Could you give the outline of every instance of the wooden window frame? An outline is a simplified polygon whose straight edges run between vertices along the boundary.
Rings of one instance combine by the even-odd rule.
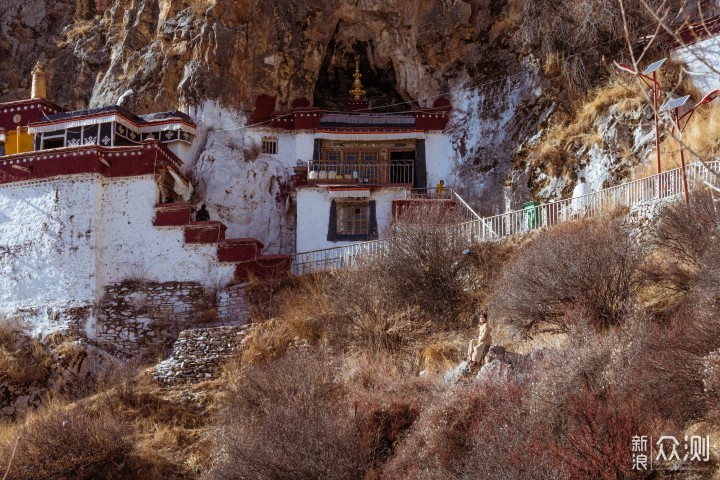
[[[277,155],[279,150],[278,138],[274,137],[263,137],[261,140],[261,152],[264,154]]]
[[[376,207],[376,202],[372,200],[366,201],[359,199],[355,199],[339,200],[333,199],[330,206],[329,222],[327,240],[332,242],[341,241],[361,241],[377,239],[378,235]],[[344,233],[338,230],[338,223],[345,220],[342,214],[338,216],[338,211],[342,208],[355,208],[359,206],[367,208],[366,220],[367,228],[366,232],[354,233]]]

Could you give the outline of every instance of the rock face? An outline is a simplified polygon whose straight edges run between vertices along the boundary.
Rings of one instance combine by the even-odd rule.
[[[453,160],[468,192],[480,187],[492,188],[502,184],[516,146],[513,138],[504,131],[509,121],[517,122],[518,115],[526,112],[525,102],[537,100],[528,78],[503,87],[504,96],[496,106],[494,99],[495,90],[477,89],[464,94],[463,87],[492,82],[499,77],[527,69],[504,44],[502,29],[497,27],[507,15],[505,2],[442,0],[345,0],[329,3],[312,0],[231,1],[227,0],[77,0],[57,3],[46,0],[27,0],[22,15],[9,11],[0,20],[0,47],[5,53],[0,78],[0,101],[28,97],[27,79],[35,58],[46,62],[50,99],[72,108],[113,104],[128,89],[134,90],[123,105],[140,113],[179,108],[194,116],[201,128],[195,162],[186,167],[204,185],[197,199],[207,201],[212,213],[228,224],[231,234],[260,237],[270,252],[291,251],[295,242],[292,207],[286,200],[289,175],[266,157],[246,159],[243,128],[257,97],[264,94],[276,98],[276,109],[288,108],[295,99],[305,98],[326,109],[346,108],[353,64],[358,57],[371,106],[391,105],[390,111],[430,105],[440,94],[460,95],[461,114],[452,135],[459,153]],[[465,132],[471,122],[477,126],[470,135]],[[487,127],[492,130],[488,136],[481,133]],[[495,124],[504,115],[506,123]]]
[[[443,92],[469,78],[498,75],[514,58],[495,51],[491,64],[484,54],[501,46],[491,41],[491,28],[503,12],[504,2],[441,0],[344,0],[330,4],[313,0],[284,1],[218,0],[119,0],[112,2],[94,1],[95,16],[88,15],[88,8],[79,8],[87,1],[57,2],[27,0],[21,14],[8,11],[2,21],[2,48],[9,68],[5,69],[1,80],[12,87],[1,99],[15,97],[35,58],[47,61],[54,99],[66,104],[102,105],[115,102],[121,93],[132,87],[136,93],[125,106],[140,111],[164,109],[183,104],[198,104],[209,98],[227,105],[250,107],[260,93],[277,97],[278,107],[288,107],[294,99],[305,97],[327,107],[344,106],[351,77],[347,73],[355,56],[359,55],[370,97],[387,104],[387,100],[417,101]]]

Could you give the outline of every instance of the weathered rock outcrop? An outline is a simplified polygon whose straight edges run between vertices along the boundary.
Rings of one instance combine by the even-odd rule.
[[[345,73],[355,54],[360,56],[370,94],[378,100],[414,101],[443,93],[464,80],[496,76],[515,60],[513,56],[498,51],[499,41],[490,35],[492,26],[502,14],[504,2],[441,0],[346,0],[329,4],[312,0],[229,1],[225,0],[123,0],[94,3],[104,11],[84,21],[74,7],[85,2],[52,2],[32,0],[16,14],[11,7],[2,20],[0,47],[7,55],[7,69],[0,80],[10,86],[0,99],[15,97],[35,58],[43,58],[48,64],[53,97],[64,104],[86,103],[92,105],[112,103],[129,87],[136,91],[127,106],[138,111],[175,107],[179,103],[198,104],[207,99],[249,108],[256,97],[264,93],[277,97],[279,107],[288,106],[293,99],[304,97],[332,108],[344,100],[350,79]],[[488,56],[489,48],[497,50]]]

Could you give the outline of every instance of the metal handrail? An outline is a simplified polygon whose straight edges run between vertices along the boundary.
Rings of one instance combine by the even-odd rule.
[[[454,242],[473,243],[483,241],[496,241],[510,236],[522,234],[540,228],[548,228],[570,220],[597,216],[616,208],[632,208],[644,204],[670,200],[682,194],[682,176],[679,168],[628,182],[584,195],[512,211],[489,217],[480,217],[455,191],[451,192],[462,206],[474,214],[473,220],[450,226]],[[293,273],[299,275],[332,269],[352,267],[384,253],[390,244],[388,240],[376,240],[293,254]],[[696,162],[686,166],[688,188],[696,188],[705,184],[717,184],[716,177],[708,169],[720,174],[720,161]]]

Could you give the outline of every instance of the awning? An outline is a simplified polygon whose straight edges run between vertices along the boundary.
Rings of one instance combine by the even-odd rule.
[[[163,123],[159,122],[149,123],[139,126],[129,121],[123,116],[112,114],[114,115],[108,115],[62,120],[51,123],[47,123],[34,126],[29,126],[28,133],[38,133],[62,130],[84,126],[89,126],[98,124],[115,122],[124,126],[128,129],[138,132],[145,133],[170,130],[181,130],[192,134],[196,134],[196,129],[182,123],[176,122],[167,122]]]
[[[365,132],[359,131],[339,132],[318,130],[315,134],[316,139],[344,141],[388,141],[414,139],[425,139],[425,133],[421,130],[393,131],[394,132],[369,131]]]
[[[329,194],[330,198],[365,198],[370,197],[370,188],[329,188]]]

